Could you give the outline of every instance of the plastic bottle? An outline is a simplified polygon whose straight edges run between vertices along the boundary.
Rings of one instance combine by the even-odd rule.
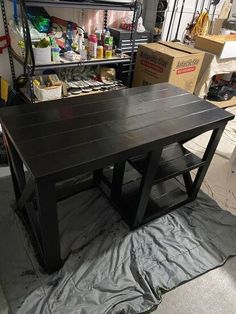
[[[89,54],[91,58],[96,58],[97,56],[97,36],[95,34],[91,34],[89,37]]]
[[[86,59],[89,59],[90,58],[89,51],[89,46],[88,35],[85,31],[83,41],[83,50],[84,48],[87,52],[86,55],[87,55]],[[82,52],[83,56],[85,55],[85,51]]]
[[[104,55],[104,49],[101,43],[101,40],[98,44],[97,49],[97,57],[98,59],[102,59]]]
[[[80,32],[79,34],[78,39],[78,51],[80,54],[83,48],[83,36]]]
[[[101,43],[104,48],[105,42],[105,35],[106,31],[104,28],[101,35]]]
[[[52,45],[51,49],[52,59],[53,62],[60,62],[60,49],[56,42],[54,38],[50,41],[52,41]]]
[[[80,52],[81,60],[83,60],[83,61],[88,59],[88,51],[85,47],[83,44],[82,49]]]
[[[110,37],[110,32],[108,28],[105,33],[105,37]]]

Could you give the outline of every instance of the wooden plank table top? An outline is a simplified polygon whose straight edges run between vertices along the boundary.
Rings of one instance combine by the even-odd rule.
[[[59,180],[70,176],[74,173],[83,172],[103,166],[120,158],[126,159],[135,153],[146,151],[161,142],[169,143],[188,137],[190,131],[193,135],[199,131],[211,129],[213,124],[233,119],[233,115],[176,87],[165,83],[156,85],[135,88],[75,99],[64,99],[39,105],[35,104],[4,108],[0,110],[0,121],[12,142],[28,169],[35,178],[41,178],[52,177]]]
[[[166,198],[170,204],[166,204],[164,198],[160,199],[160,206],[155,202],[165,213],[196,198],[198,192],[214,153],[228,120],[233,119],[233,115],[211,104],[167,83],[141,87],[84,97],[60,100],[46,103],[9,107],[0,109],[0,121],[2,125],[16,199],[16,207],[20,216],[25,218],[33,237],[41,263],[47,272],[51,273],[59,269],[62,265],[57,213],[57,203],[58,199],[56,183],[67,178],[71,178],[88,171],[93,172],[93,182],[101,186],[105,181],[109,187],[108,198],[119,211],[125,220],[133,229],[158,216],[155,207],[149,206],[152,187],[156,180],[166,180],[178,175],[183,175],[186,188],[183,199],[177,195],[174,189],[174,195]],[[122,195],[123,181],[126,161],[130,162],[140,173],[142,177],[138,192],[133,201],[128,201],[128,208],[122,205],[126,203]],[[213,130],[202,160],[194,156],[183,147],[184,142],[208,130]],[[107,180],[102,169],[109,165],[113,165],[112,181]],[[140,168],[133,158],[145,155],[145,169]],[[191,178],[190,171],[198,166],[198,170],[194,182]],[[27,167],[30,174],[26,176],[23,164]],[[169,144],[174,145],[173,150],[168,148]],[[176,152],[173,157],[169,155],[172,151]]]

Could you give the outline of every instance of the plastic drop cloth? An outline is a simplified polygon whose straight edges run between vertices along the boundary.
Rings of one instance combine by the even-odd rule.
[[[44,274],[38,265],[31,248],[27,234],[18,219],[12,214],[9,201],[9,179],[0,179],[1,204],[5,207],[0,212],[0,248],[2,255],[0,259],[0,277],[4,291],[14,313],[31,314],[39,313],[74,314],[143,313],[156,308],[161,301],[161,294],[224,263],[228,257],[236,255],[236,217],[221,209],[214,201],[204,194],[200,193],[197,200],[132,232],[128,228],[101,193],[95,188],[75,196],[60,203],[58,208],[62,253],[64,257],[72,250],[61,271],[49,276]],[[9,245],[5,244],[10,239]]]

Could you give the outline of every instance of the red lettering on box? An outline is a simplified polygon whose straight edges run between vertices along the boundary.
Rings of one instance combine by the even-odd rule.
[[[196,66],[190,66],[192,67],[187,67],[179,69],[176,71],[176,74],[179,75],[191,72],[194,72],[196,70]]]
[[[159,66],[161,65],[155,64],[146,60],[141,60],[141,64],[149,68],[153,69],[158,72],[161,73],[163,73],[163,67]]]

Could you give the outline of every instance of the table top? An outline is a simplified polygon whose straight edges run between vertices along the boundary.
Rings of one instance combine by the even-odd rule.
[[[119,161],[125,160],[135,155],[150,151],[158,145],[167,145],[174,142],[187,139],[224,124],[235,116],[181,89],[166,83],[149,86],[146,86],[76,98],[64,99],[46,103],[0,108],[0,121],[26,166],[36,179],[49,178],[59,180],[90,170],[100,168]]]

